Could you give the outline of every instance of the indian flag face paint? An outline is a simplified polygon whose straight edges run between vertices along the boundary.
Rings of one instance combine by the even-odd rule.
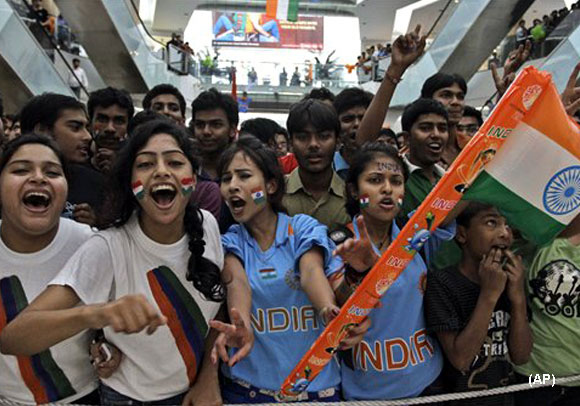
[[[181,181],[182,193],[186,196],[190,195],[193,191],[193,187],[194,181],[192,177],[188,177],[181,179]]]
[[[139,181],[134,182],[132,185],[133,192],[134,194],[138,200],[142,200],[144,197],[144,188],[142,182],[138,180]]]
[[[255,204],[259,205],[260,204],[264,204],[266,201],[266,197],[262,189],[260,188],[256,188],[251,191],[252,198]]]
[[[397,201],[397,206],[400,208],[404,207],[403,206],[403,198],[398,198]]]
[[[370,196],[369,198],[368,194],[364,194],[359,197],[359,204],[361,209],[367,208],[369,206],[370,202]]]

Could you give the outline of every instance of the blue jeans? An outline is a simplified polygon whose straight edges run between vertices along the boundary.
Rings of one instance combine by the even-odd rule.
[[[136,406],[159,405],[181,405],[186,394],[185,393],[166,399],[149,402],[144,402],[132,399],[101,383],[99,388],[101,405],[120,406]]]
[[[227,378],[222,377],[223,380],[221,388],[222,398],[224,404],[246,404],[269,403],[278,403],[279,401],[273,396],[265,394],[260,392],[260,389],[251,385],[243,386]],[[320,397],[318,393],[314,392],[308,392],[308,399],[306,399],[302,402],[336,402],[340,401],[340,390],[337,388],[332,395],[325,397]]]

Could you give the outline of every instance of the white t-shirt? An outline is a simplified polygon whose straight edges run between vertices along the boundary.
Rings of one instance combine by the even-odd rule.
[[[55,402],[62,403],[74,402],[97,388],[97,379],[88,355],[90,337],[89,330],[68,339],[33,357],[0,355],[0,396],[14,402],[31,404]],[[48,283],[62,270],[65,263],[74,253],[93,233],[89,227],[73,221],[61,218],[56,236],[48,246],[38,252],[26,254],[11,251],[0,238],[0,332],[4,323],[11,320],[46,288]]]
[[[110,378],[102,380],[105,384],[124,395],[140,401],[155,401],[175,396],[188,390],[196,372],[201,364],[208,321],[215,317],[220,304],[205,299],[202,294],[193,287],[192,282],[186,280],[187,265],[190,254],[187,235],[174,244],[167,245],[157,243],[146,236],[140,227],[136,214],[123,227],[106,230],[96,234],[72,257],[63,270],[50,284],[71,286],[85,304],[101,303],[115,300],[128,294],[142,294],[168,318],[168,324],[159,328],[153,335],[147,335],[145,331],[135,334],[116,333],[110,328],[105,329],[105,338],[120,349],[124,356],[120,366]],[[202,210],[205,247],[204,257],[223,269],[223,254],[217,222],[209,212]]]

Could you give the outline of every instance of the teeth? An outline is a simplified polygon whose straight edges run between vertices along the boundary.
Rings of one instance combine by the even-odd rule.
[[[24,196],[25,198],[32,197],[41,197],[48,200],[50,198],[48,194],[43,192],[29,192]]]
[[[173,185],[167,184],[163,184],[161,185],[157,185],[152,187],[152,193],[154,193],[163,190],[175,191],[175,187]]]
[[[435,148],[440,148],[441,144],[437,143],[432,143],[428,144],[430,146],[428,147]]]

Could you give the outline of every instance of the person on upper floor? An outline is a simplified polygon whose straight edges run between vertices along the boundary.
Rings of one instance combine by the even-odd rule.
[[[186,104],[185,99],[181,92],[174,86],[170,84],[159,84],[148,91],[143,100],[142,105],[145,110],[151,110],[162,114],[168,117],[183,126],[185,126],[186,114]]]
[[[457,74],[436,73],[425,81],[421,90],[421,98],[431,98],[438,101],[444,105],[448,113],[448,131],[449,135],[447,144],[445,145],[440,164],[446,168],[450,166],[462,149],[459,147],[456,132],[456,127],[463,116],[463,112],[465,104],[465,96],[467,92],[467,86],[464,78]]]
[[[127,126],[134,113],[134,107],[130,95],[124,90],[111,87],[107,87],[90,93],[87,105],[91,130],[93,137],[93,142],[91,149],[93,155],[91,160],[93,167],[104,173],[109,173],[116,155],[127,136]]]
[[[101,173],[90,166],[90,147],[92,139],[88,130],[89,120],[84,105],[75,98],[68,96],[52,93],[44,93],[29,100],[21,111],[21,127],[22,133],[33,133],[43,134],[53,138],[59,146],[69,166],[68,180],[69,186],[67,201],[63,215],[79,222],[94,225],[96,221],[96,210],[102,201],[105,178]]]
[[[373,99],[373,94],[358,88],[348,88],[341,91],[336,97],[333,103],[335,109],[340,123],[340,132],[339,136],[340,146],[338,150],[334,153],[333,165],[334,169],[343,180],[346,178],[352,157],[360,145],[356,143],[356,135],[365,112]]]
[[[335,109],[318,100],[307,99],[293,105],[288,116],[287,127],[293,152],[299,165],[287,178],[286,193],[282,202],[290,215],[303,214],[308,214],[330,228],[345,224],[350,220],[344,207],[345,197],[344,182],[332,168],[332,161],[336,147],[340,125]]]

